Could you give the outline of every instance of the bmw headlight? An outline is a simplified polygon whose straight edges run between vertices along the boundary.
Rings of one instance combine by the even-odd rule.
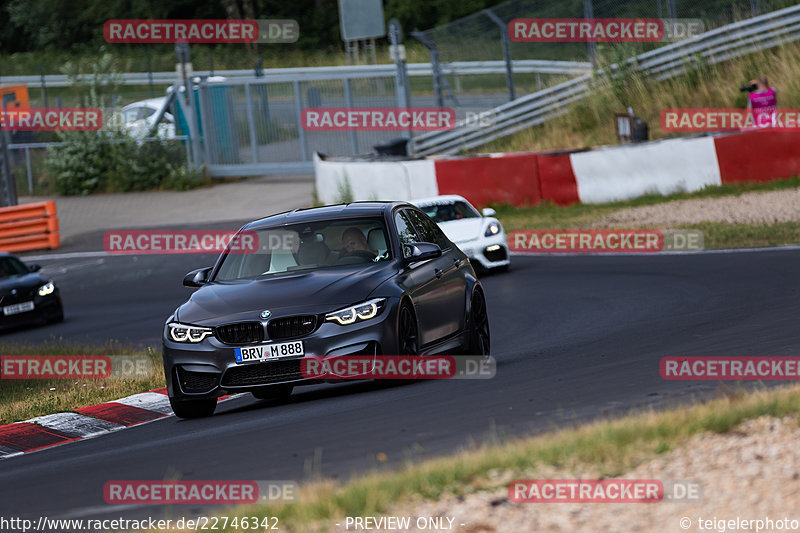
[[[358,321],[362,321],[371,319],[375,317],[382,311],[385,306],[385,298],[374,299],[332,312],[325,315],[325,320],[335,322],[341,325],[347,325],[352,324]]]
[[[491,222],[487,227],[487,228],[484,235],[485,237],[489,237],[498,234],[502,230],[502,226],[497,222]]]
[[[46,296],[52,294],[55,290],[55,286],[53,282],[54,281],[49,281],[48,283],[42,286],[38,289],[38,292],[39,296]]]
[[[207,337],[213,334],[212,328],[193,326],[172,322],[167,325],[170,340],[181,343],[198,343]]]

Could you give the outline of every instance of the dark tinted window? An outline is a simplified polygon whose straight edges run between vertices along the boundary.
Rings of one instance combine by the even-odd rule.
[[[408,209],[406,212],[417,230],[421,242],[435,243],[436,239],[435,235],[430,226],[424,222],[429,219],[417,211]]]
[[[450,248],[450,242],[442,231],[432,219],[417,211],[408,210],[409,214],[415,225],[419,229],[419,233],[422,241],[436,244],[443,250]]]
[[[414,226],[408,217],[408,210],[397,211],[395,215],[395,222],[397,229],[398,235],[401,245],[404,244],[418,242],[421,240]],[[405,247],[401,246],[403,257],[409,257],[408,253]]]
[[[401,243],[408,243],[419,242],[420,238],[413,224],[408,218],[406,209],[402,211],[398,211],[395,216],[395,221],[397,228],[399,238]]]
[[[9,257],[0,258],[0,279],[21,276],[29,273],[28,268],[20,261],[15,258]]]
[[[477,218],[481,216],[469,205],[462,201],[454,201],[456,202],[428,205],[424,205],[420,207],[423,212],[438,223],[467,218]]]

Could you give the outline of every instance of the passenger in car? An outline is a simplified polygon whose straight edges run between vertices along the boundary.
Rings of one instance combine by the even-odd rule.
[[[365,252],[369,253],[373,258],[378,256],[378,252],[370,248],[366,237],[362,231],[355,227],[350,227],[343,232],[342,237],[342,246],[346,253],[345,255],[361,255]]]

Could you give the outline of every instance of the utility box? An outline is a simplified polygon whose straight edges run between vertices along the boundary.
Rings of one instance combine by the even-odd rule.
[[[619,143],[642,142],[649,140],[649,127],[646,121],[629,113],[615,113],[615,127],[617,138]]]

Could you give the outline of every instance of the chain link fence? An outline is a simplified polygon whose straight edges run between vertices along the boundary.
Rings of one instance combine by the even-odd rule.
[[[701,19],[706,31],[733,22],[793,5],[793,0],[552,0],[546,3],[539,0],[509,0],[491,8],[473,14],[448,24],[411,34],[428,47],[441,65],[440,83],[444,102],[455,103],[471,92],[495,92],[495,106],[509,101],[509,94],[528,94],[565,81],[571,77],[560,74],[524,73],[513,72],[511,85],[503,73],[471,78],[467,84],[448,73],[448,64],[459,61],[522,60],[530,59],[597,63],[597,55],[618,45],[606,44],[580,43],[512,42],[507,35],[508,22],[518,18],[645,18],[670,19]],[[662,45],[661,43],[624,43],[627,57],[631,57]],[[504,46],[509,51],[504,55]]]

